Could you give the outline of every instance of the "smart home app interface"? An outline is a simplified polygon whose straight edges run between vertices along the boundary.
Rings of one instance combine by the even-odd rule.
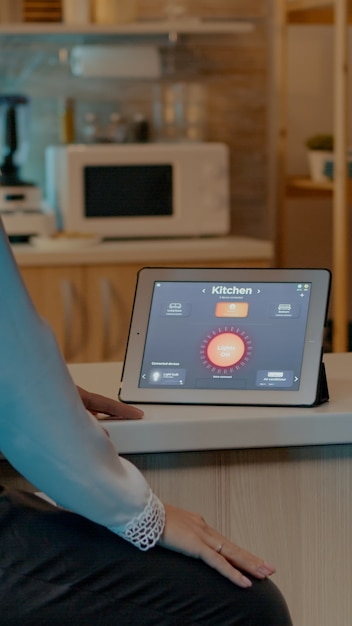
[[[150,316],[139,383],[140,387],[204,389],[246,389],[295,390],[299,389],[306,328],[311,289],[311,283],[263,283],[157,282],[154,286]]]

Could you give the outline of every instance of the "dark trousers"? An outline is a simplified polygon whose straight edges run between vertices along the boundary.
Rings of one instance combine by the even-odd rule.
[[[31,494],[0,488],[0,626],[39,626],[43,625],[108,626],[286,626],[292,625],[283,596],[270,580],[254,581],[253,587],[244,591],[198,560],[158,547],[142,552],[106,529],[72,513],[57,508]]]

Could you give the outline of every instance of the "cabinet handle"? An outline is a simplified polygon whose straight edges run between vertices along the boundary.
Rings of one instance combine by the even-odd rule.
[[[103,335],[102,354],[103,361],[107,361],[117,357],[118,352],[123,346],[124,337],[122,332],[118,328],[115,342],[112,341],[113,312],[115,309],[118,322],[124,318],[125,311],[123,302],[114,286],[113,282],[107,278],[100,278],[100,286],[102,309]],[[119,327],[122,328],[122,322]]]
[[[83,349],[85,341],[88,335],[88,324],[86,312],[83,301],[80,297],[74,284],[68,279],[61,280],[61,290],[63,309],[63,328],[64,332],[63,349],[65,360],[72,361],[76,356]],[[77,334],[74,330],[74,317],[75,311],[78,311],[80,323],[79,327],[81,331]]]

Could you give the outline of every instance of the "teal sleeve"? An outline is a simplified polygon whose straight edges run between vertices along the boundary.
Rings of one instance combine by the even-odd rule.
[[[86,411],[57,346],[54,334],[46,322],[38,315],[24,286],[4,230],[0,220],[0,449],[9,462],[25,477],[59,504],[113,530],[142,549],[146,549],[156,543],[162,531],[164,523],[164,508],[137,468],[128,461],[120,457],[104,430],[91,414]]]

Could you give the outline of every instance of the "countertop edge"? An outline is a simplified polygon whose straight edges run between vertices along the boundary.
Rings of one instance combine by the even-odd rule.
[[[105,420],[104,425],[117,449],[122,454],[129,454],[254,448],[287,447],[342,444],[352,443],[352,375],[348,376],[345,372],[352,371],[352,353],[330,354],[325,357],[331,401],[316,407],[309,408],[295,407],[249,407],[173,406],[169,411],[169,417],[164,421],[161,413],[165,408],[161,406],[144,405],[145,416],[143,420],[134,422]],[[107,393],[116,397],[121,363],[102,363],[97,364],[70,365],[69,368],[76,383],[88,387],[93,380],[98,381],[98,392]],[[214,418],[214,409],[218,414]]]
[[[85,249],[47,250],[38,249],[28,244],[17,244],[12,246],[17,263],[21,266],[85,265],[109,263],[155,263],[180,262],[183,258],[187,261],[199,261],[246,260],[271,261],[274,253],[274,247],[272,241],[243,237],[211,237],[207,238],[167,239],[143,240],[127,240],[101,243]]]

